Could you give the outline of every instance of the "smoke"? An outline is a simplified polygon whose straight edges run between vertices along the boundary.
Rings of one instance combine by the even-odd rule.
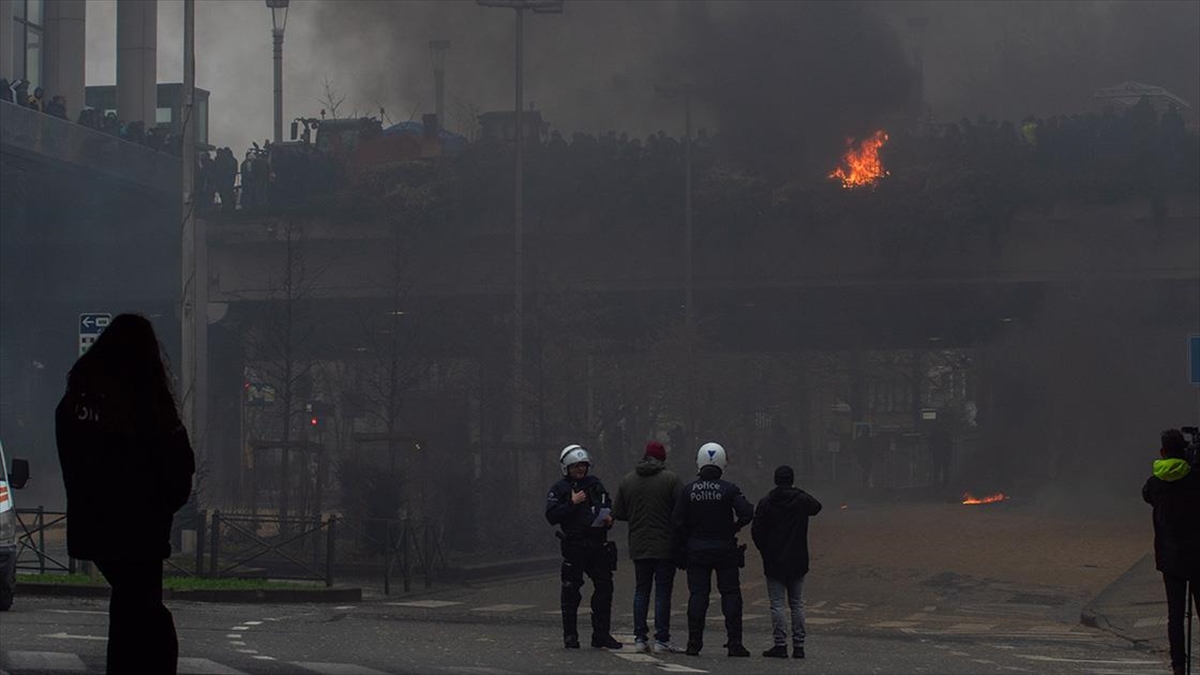
[[[919,81],[897,36],[869,6],[856,3],[794,3],[758,2],[685,5],[685,31],[682,51],[675,55],[697,86],[698,96],[712,107],[720,129],[739,158],[762,168],[791,172],[797,168],[828,171],[843,149],[846,137],[863,138],[912,106]]]

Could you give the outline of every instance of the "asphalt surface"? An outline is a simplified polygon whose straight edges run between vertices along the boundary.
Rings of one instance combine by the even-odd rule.
[[[751,555],[743,574],[746,643],[753,658],[726,658],[718,596],[711,599],[705,651],[698,657],[592,650],[566,651],[561,648],[557,574],[544,573],[474,584],[444,585],[386,596],[365,587],[363,601],[343,604],[224,604],[171,601],[181,639],[181,673],[320,673],[372,675],[376,673],[643,673],[666,672],[763,673],[806,671],[836,673],[1097,673],[1101,675],[1135,675],[1167,672],[1161,583],[1144,557],[1149,545],[1149,514],[1069,514],[1017,502],[980,507],[888,497],[826,498],[826,510],[812,522],[813,569],[806,583],[809,658],[802,661],[764,659],[759,653],[770,645],[770,620],[758,559]],[[103,672],[106,599],[25,597],[0,618],[0,670],[9,673]],[[631,641],[632,566],[624,561],[617,573],[613,628],[619,640]],[[672,623],[676,642],[685,642],[686,589],[680,574],[675,585]],[[587,586],[580,627],[587,627]],[[618,527],[613,537],[624,545],[624,532]]]

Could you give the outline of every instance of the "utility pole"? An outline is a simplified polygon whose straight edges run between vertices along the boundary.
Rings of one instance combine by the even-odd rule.
[[[514,253],[515,275],[514,291],[513,398],[513,441],[519,441],[523,436],[524,425],[522,397],[524,393],[522,389],[523,357],[524,348],[523,337],[523,148],[524,141],[523,114],[523,14],[526,9],[540,14],[563,13],[563,0],[477,0],[477,4],[486,7],[514,9],[516,14],[515,31],[515,169],[514,192]]]
[[[685,152],[685,197],[684,204],[685,226],[684,256],[685,266],[685,324],[690,333],[694,328],[693,271],[693,248],[692,163],[691,98],[694,88],[690,83],[677,86],[655,86],[655,92],[666,98],[673,99],[682,96],[684,104],[685,126],[684,140]]]
[[[447,128],[444,116],[444,96],[445,62],[446,52],[450,47],[450,40],[439,39],[431,41],[429,44],[435,82],[435,113],[439,134],[441,130]]]
[[[194,116],[195,66],[195,0],[184,0],[184,79],[181,140],[182,146],[182,206],[183,220],[181,236],[181,343],[180,401],[182,421],[193,443],[197,443],[196,394],[197,359],[196,346],[197,331],[196,320],[197,281],[196,276],[196,205],[195,193],[196,145],[196,126]]]

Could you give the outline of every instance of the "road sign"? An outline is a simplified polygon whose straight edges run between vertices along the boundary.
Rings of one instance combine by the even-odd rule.
[[[79,355],[82,356],[91,346],[102,331],[108,326],[112,319],[112,315],[108,313],[87,313],[79,315],[79,324],[78,328],[79,340]]]
[[[1200,386],[1200,334],[1189,336],[1188,342],[1189,346],[1188,351],[1188,356],[1189,366],[1188,368],[1190,384]]]

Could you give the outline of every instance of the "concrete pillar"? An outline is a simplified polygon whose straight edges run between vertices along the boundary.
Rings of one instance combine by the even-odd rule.
[[[154,124],[157,104],[156,81],[156,56],[157,0],[117,0],[117,52],[116,59],[117,115],[124,122],[143,121],[148,128]]]
[[[13,69],[14,65],[13,54],[13,0],[0,0],[0,76],[11,81],[14,76]]]
[[[47,103],[55,94],[65,97],[68,120],[76,120],[85,102],[85,38],[86,16],[85,0],[45,0],[45,36],[43,86]]]

